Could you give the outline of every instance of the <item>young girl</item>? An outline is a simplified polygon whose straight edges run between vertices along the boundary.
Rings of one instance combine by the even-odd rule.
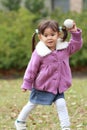
[[[30,113],[36,106],[40,104],[43,105],[50,105],[54,102],[56,106],[60,122],[61,129],[64,130],[70,130],[70,122],[68,113],[64,96],[64,92],[71,86],[71,78],[72,80],[71,72],[69,64],[69,57],[77,51],[82,47],[82,43],[81,30],[77,28],[75,23],[73,21],[73,27],[68,29],[68,33],[69,31],[71,34],[71,38],[69,42],[66,42],[65,40],[67,36],[67,33],[66,28],[59,28],[59,26],[57,22],[53,20],[45,20],[40,23],[33,37],[33,51],[31,59],[29,63],[25,72],[24,78],[23,82],[22,87],[23,92],[27,92],[25,91],[29,90],[31,91],[30,97],[30,101],[24,106],[17,119],[15,122],[16,130],[27,130],[26,124],[26,120]],[[36,46],[36,47],[34,47],[35,43],[35,37],[37,33],[38,35],[39,41]],[[61,39],[60,37],[60,33],[62,33],[63,31],[63,35]]]

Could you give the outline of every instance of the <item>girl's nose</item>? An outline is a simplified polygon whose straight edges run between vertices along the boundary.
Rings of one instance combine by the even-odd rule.
[[[53,37],[49,36],[46,38],[50,39]]]

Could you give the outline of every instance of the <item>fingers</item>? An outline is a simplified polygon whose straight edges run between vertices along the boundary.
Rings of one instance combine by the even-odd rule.
[[[77,27],[75,21],[73,24],[73,27],[69,29],[67,30],[71,32],[76,32],[77,31]]]
[[[22,92],[26,92],[28,90],[26,89],[22,89]]]
[[[66,19],[64,22],[64,26],[66,27],[67,31],[72,32],[76,32],[77,30],[76,24],[74,20],[70,19]]]

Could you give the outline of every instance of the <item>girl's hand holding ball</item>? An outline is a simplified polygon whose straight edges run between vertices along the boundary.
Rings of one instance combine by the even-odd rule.
[[[64,22],[64,26],[66,27],[68,31],[72,32],[76,32],[77,30],[76,23],[71,19],[66,19]]]

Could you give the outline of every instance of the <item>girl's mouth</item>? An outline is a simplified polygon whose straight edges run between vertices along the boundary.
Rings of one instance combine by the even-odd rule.
[[[50,41],[46,43],[48,43],[49,44],[54,42]]]

